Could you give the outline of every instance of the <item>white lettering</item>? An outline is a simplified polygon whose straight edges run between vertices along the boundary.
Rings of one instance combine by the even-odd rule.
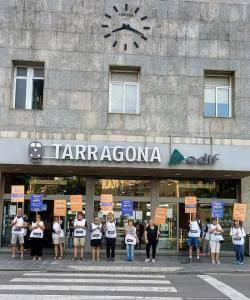
[[[62,145],[60,144],[53,144],[52,146],[56,148],[55,151],[55,159],[57,159],[58,161],[60,152],[60,147],[62,147]]]
[[[113,152],[113,160],[119,162],[123,161],[124,159],[124,152],[123,147],[114,147]]]
[[[153,161],[160,162],[162,161],[161,158],[159,150],[157,147],[154,147],[151,155],[150,162],[155,162]]]
[[[73,160],[73,155],[72,150],[70,145],[65,145],[65,147],[63,151],[62,158],[63,160],[67,158],[70,158],[68,159]]]
[[[148,162],[148,149],[149,151],[148,147],[146,147],[143,149],[142,147],[138,147],[138,160],[139,162],[142,161]]]
[[[86,146],[78,145],[76,147],[76,160],[79,160],[81,156],[82,161],[83,160],[85,160],[85,154],[84,154],[86,150]]]
[[[132,162],[136,160],[136,151],[135,147],[131,146],[129,147],[127,147],[125,153],[125,157],[127,161]],[[132,152],[132,158],[130,155]]]
[[[97,154],[98,150],[97,146],[93,145],[89,145],[91,146],[88,146],[88,160],[91,161],[92,159],[93,156],[93,160],[96,161],[97,161]]]
[[[111,157],[110,151],[108,146],[104,146],[100,157],[100,161],[102,161],[106,159],[106,160],[110,161],[112,160]]]

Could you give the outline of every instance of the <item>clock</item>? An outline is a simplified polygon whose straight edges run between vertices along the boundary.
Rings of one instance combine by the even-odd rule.
[[[132,46],[136,48],[140,48],[140,41],[146,42],[148,39],[146,34],[150,29],[150,27],[145,25],[145,20],[148,19],[147,15],[140,15],[140,7],[130,8],[128,4],[124,4],[126,5],[122,8],[115,6],[112,7],[112,13],[105,13],[105,18],[106,16],[108,22],[100,26],[105,29],[104,38],[107,39],[111,39],[111,43],[113,48],[117,47],[119,44],[119,32],[130,32],[132,36]],[[127,51],[128,47],[128,42],[124,42],[123,47],[124,51]]]

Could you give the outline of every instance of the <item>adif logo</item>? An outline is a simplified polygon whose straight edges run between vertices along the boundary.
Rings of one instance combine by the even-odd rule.
[[[179,164],[183,162],[193,165],[193,164],[206,165],[211,165],[215,164],[218,159],[219,161],[219,154],[213,154],[215,155],[205,153],[203,156],[200,157],[188,156],[186,159],[183,155],[179,150],[175,149],[172,153],[169,161],[169,165],[175,165]]]
[[[43,152],[43,147],[41,143],[39,142],[31,142],[29,145],[29,155],[30,159],[38,160],[42,158]]]

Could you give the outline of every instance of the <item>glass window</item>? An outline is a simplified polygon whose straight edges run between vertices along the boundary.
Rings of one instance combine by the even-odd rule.
[[[110,97],[109,112],[114,113],[133,113],[135,114],[139,112],[139,93],[138,72],[131,72],[111,71],[110,80]]]
[[[206,76],[204,80],[204,117],[231,117],[231,76]]]
[[[42,109],[43,101],[44,74],[44,68],[22,67],[15,67],[15,73],[14,71],[15,76],[14,81],[14,108],[29,109]]]

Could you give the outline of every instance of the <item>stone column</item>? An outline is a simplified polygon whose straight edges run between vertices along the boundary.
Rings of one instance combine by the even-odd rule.
[[[87,221],[89,227],[94,217],[94,205],[95,187],[95,178],[91,177],[87,177],[86,182],[86,194],[85,213],[85,217]],[[91,250],[89,238],[87,238],[85,246],[85,249],[88,253]]]
[[[243,204],[247,204],[247,207],[246,220],[244,223],[244,227],[246,231],[246,233],[250,233],[250,176],[246,177],[241,179],[241,201]]]
[[[153,179],[151,182],[151,189],[152,187],[151,194],[151,218],[154,218],[155,210],[158,205],[159,201],[159,193],[160,183],[158,179]]]
[[[2,245],[2,238],[3,222],[3,214],[4,202],[3,198],[4,192],[5,178],[4,174],[0,173],[0,200],[1,198],[0,205],[0,248]]]

